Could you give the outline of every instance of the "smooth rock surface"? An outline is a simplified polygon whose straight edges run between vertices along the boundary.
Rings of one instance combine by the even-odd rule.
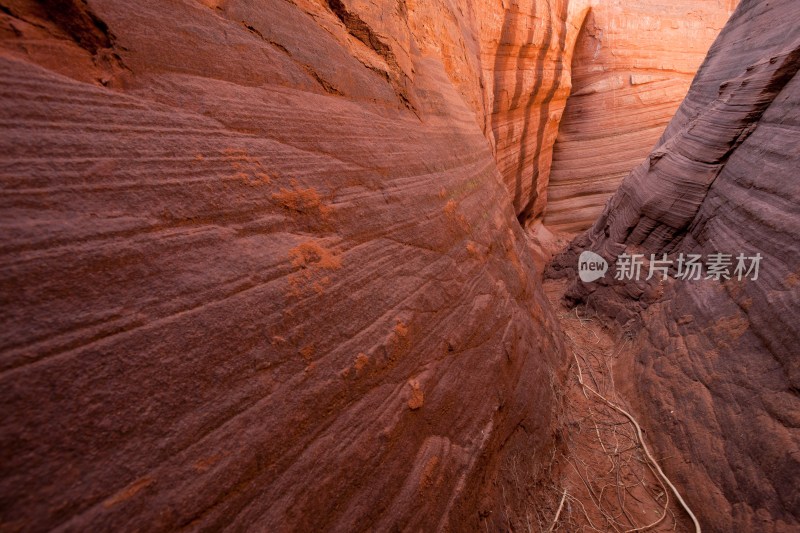
[[[500,172],[512,198],[515,210],[522,221],[539,217],[544,211],[553,144],[557,136],[559,122],[570,91],[570,68],[574,47],[582,24],[590,8],[589,0],[543,2],[528,0],[511,5],[502,18],[482,16],[484,21],[503,22],[499,28],[490,26],[484,22],[484,68],[489,69],[487,93],[487,133],[492,143]]]

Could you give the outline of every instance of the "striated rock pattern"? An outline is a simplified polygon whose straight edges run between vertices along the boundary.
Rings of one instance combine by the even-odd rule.
[[[512,4],[504,13],[499,31],[496,25],[501,19],[484,15],[484,69],[490,70],[484,77],[489,80],[486,115],[488,123],[486,130],[494,148],[499,170],[512,197],[515,210],[522,221],[540,216],[545,208],[547,183],[553,146],[558,132],[558,125],[570,91],[570,66],[573,51],[583,20],[589,10],[589,0],[556,0],[547,3],[532,0]]]
[[[798,310],[800,306],[800,186],[796,174],[800,161],[800,30],[795,21],[796,3],[792,0],[764,2],[743,0],[709,53],[684,102],[651,155],[629,175],[592,228],[574,241],[570,249],[556,260],[549,274],[557,277],[572,272],[580,250],[591,249],[613,261],[623,251],[676,258],[681,254],[732,254],[731,275],[737,264],[736,255],[762,256],[758,278],[705,279],[693,281],[670,280],[633,283],[606,279],[593,285],[575,281],[567,296],[573,302],[583,302],[635,329],[636,317],[643,312],[636,361],[636,384],[641,393],[641,408],[657,430],[652,435],[669,471],[709,531],[796,531],[800,524],[800,374]]]
[[[0,4],[0,229],[0,366],[0,528],[4,531],[242,530],[305,531],[496,529],[509,521],[498,493],[506,450],[525,449],[519,468],[525,470],[552,445],[553,384],[563,377],[563,353],[522,234],[482,128],[481,53],[474,13],[430,2],[234,0],[48,1],[2,0]]]
[[[587,16],[576,45],[571,67],[572,87],[552,154],[553,163],[546,185],[547,196],[544,223],[555,230],[572,232],[586,230],[601,213],[607,200],[619,186],[623,178],[649,153],[685,96],[694,75],[712,43],[735,7],[735,1],[657,0],[640,0],[635,2],[596,2]]]

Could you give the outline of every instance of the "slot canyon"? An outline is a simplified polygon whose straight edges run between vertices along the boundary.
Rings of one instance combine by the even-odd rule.
[[[0,0],[0,322],[0,531],[527,532],[627,531],[800,532],[800,324],[800,84],[800,5],[794,0]]]

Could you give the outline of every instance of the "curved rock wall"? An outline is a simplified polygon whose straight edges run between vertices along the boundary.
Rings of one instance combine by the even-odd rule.
[[[555,321],[541,294],[530,253],[516,219],[540,218],[545,209],[551,151],[571,85],[572,53],[591,4],[582,0],[479,2],[467,0],[145,0],[129,3],[107,0],[0,0],[0,153],[2,249],[0,256],[0,378],[2,473],[0,477],[0,530],[161,530],[259,527],[268,530],[479,530],[521,527],[513,509],[538,481],[533,474],[524,490],[504,491],[510,458],[522,472],[539,472],[553,439],[553,413],[564,361]],[[593,11],[614,13],[617,2]]]
[[[623,183],[593,227],[574,241],[569,251],[556,260],[550,275],[572,272],[580,250],[595,250],[614,263],[621,252],[663,255],[677,262],[679,255],[700,254],[707,263],[712,253],[730,254],[729,279],[709,279],[707,269],[697,281],[675,280],[676,270],[667,281],[620,282],[607,277],[595,285],[575,281],[567,296],[574,302],[583,302],[627,324],[637,338],[636,384],[658,448],[669,474],[677,481],[708,531],[795,531],[800,525],[800,491],[796,481],[800,475],[800,361],[797,357],[800,331],[796,318],[800,303],[800,213],[796,172],[800,161],[800,30],[794,17],[797,5],[793,0],[766,2],[744,0],[711,49],[687,96],[653,152]],[[751,274],[740,281],[734,272],[739,254],[762,257],[757,279]]]
[[[679,1],[641,0],[635,2],[595,2],[587,17],[578,39],[572,65],[572,89],[560,125],[552,156],[553,162],[547,185],[547,196],[544,223],[552,229],[571,232],[587,229],[601,213],[606,202],[629,172],[649,153],[685,96],[691,81],[711,45],[733,10],[735,2],[683,0]]]
[[[484,30],[484,68],[488,70],[488,123],[487,132],[493,144],[499,170],[513,200],[514,207],[521,220],[540,216],[545,208],[547,180],[550,170],[550,157],[558,130],[558,126],[570,89],[570,67],[574,45],[584,18],[589,9],[588,0],[558,0],[546,3],[531,0],[514,4],[501,17],[489,18],[495,24]]]
[[[552,445],[553,384],[561,379],[562,351],[523,236],[482,129],[481,60],[474,17],[442,3],[254,0],[40,2],[0,1],[0,151],[2,250],[0,257],[0,378],[2,474],[0,478],[0,530],[108,530],[245,529],[313,531],[483,529],[507,522],[498,492],[504,450],[517,445],[530,463]]]

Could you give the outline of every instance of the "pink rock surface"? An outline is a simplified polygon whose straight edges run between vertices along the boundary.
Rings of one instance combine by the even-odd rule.
[[[552,149],[558,130],[558,126],[570,89],[570,67],[574,46],[583,21],[589,11],[589,1],[569,2],[565,0],[556,0],[547,4],[533,1],[521,2],[505,12],[499,32],[484,33],[484,39],[491,39],[485,46],[485,68],[492,68],[487,99],[489,103],[487,133],[492,142],[499,170],[513,200],[514,207],[521,220],[537,218],[544,212]]]

